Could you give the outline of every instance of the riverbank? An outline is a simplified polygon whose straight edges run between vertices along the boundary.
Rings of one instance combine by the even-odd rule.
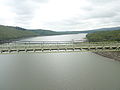
[[[111,31],[107,30],[109,31],[100,31],[92,33],[87,34],[86,37],[87,38],[89,42],[110,42],[111,44],[111,41],[114,45],[114,42],[120,42],[120,30],[115,30]],[[105,52],[93,52],[95,53],[102,56],[110,58],[115,60],[120,61],[120,52],[116,51],[111,52],[107,51]]]
[[[5,40],[0,40],[0,44],[9,43],[13,42],[18,41],[29,38],[38,37],[37,35],[35,36],[23,37],[15,39]]]
[[[116,61],[120,61],[120,52],[118,51],[108,52],[110,51],[105,51],[103,52],[94,52],[94,53],[108,58],[112,59]]]

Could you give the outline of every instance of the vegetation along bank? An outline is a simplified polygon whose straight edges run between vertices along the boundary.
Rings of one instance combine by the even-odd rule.
[[[91,33],[87,34],[86,36],[89,42],[114,42],[115,41],[116,42],[120,42],[120,30],[114,30],[116,31],[112,30],[114,31],[103,31]],[[119,51],[115,51],[111,52],[108,51],[104,52],[95,52],[96,54],[106,57],[119,61],[120,61],[120,52]]]
[[[17,40],[23,38],[29,37],[40,36],[44,36],[57,35],[72,34],[85,33],[81,31],[70,31],[58,32],[50,30],[38,29],[26,29],[19,27],[8,26],[0,25],[0,43],[14,41],[12,40]]]

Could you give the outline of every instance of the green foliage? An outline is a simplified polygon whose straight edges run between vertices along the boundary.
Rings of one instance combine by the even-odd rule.
[[[88,41],[93,42],[97,42],[110,41],[120,41],[120,30],[117,30],[113,31],[103,31],[92,33],[87,34],[86,36],[88,40]]]
[[[41,36],[46,36],[53,35],[57,35],[61,34],[61,33],[54,31],[48,30],[39,29],[35,30],[29,30],[36,33],[40,35]]]
[[[36,30],[30,30],[30,31],[38,33],[40,36],[45,36],[56,35],[60,35],[73,34],[77,34],[82,32],[80,31],[64,31],[60,32],[48,30],[38,29]]]
[[[82,32],[80,31],[71,31],[67,32],[69,31],[63,32],[58,32],[49,30],[37,29],[33,30],[29,30],[19,27],[6,26],[0,25],[0,41],[4,41],[17,39],[22,38],[34,36],[39,36],[37,35],[42,36],[58,35],[71,34],[76,34]]]
[[[37,34],[33,32],[25,30],[24,31],[22,30],[18,30],[15,28],[7,26],[4,26],[0,25],[0,41],[7,40],[15,39],[27,37],[34,36],[38,35]]]

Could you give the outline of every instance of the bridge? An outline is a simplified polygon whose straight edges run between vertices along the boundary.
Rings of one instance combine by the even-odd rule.
[[[26,52],[24,53],[29,52],[34,52],[45,53],[49,52],[47,53],[56,52],[86,52],[90,51],[91,52],[106,51],[120,51],[120,43],[118,42],[89,42],[73,41],[13,41],[15,42],[0,44],[0,53],[15,53]]]

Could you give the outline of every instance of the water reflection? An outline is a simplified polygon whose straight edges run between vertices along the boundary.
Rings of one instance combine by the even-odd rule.
[[[0,55],[0,90],[119,90],[120,86],[119,87],[120,81],[120,77],[119,79],[120,73],[120,63],[104,57],[88,52],[81,52],[77,53],[42,53],[22,54],[12,54]],[[46,41],[47,37],[37,37],[36,37],[34,38],[29,39],[32,40],[41,40],[41,38]],[[58,40],[62,39],[63,41],[63,36],[53,36],[54,40]],[[68,36],[64,36],[64,40],[68,40],[66,38],[70,37]],[[71,39],[73,39],[73,35],[71,36],[70,34]],[[52,40],[49,36],[48,39]],[[58,37],[59,38],[54,38],[54,37]]]
[[[54,36],[50,36],[38,37],[30,38],[22,40],[20,41],[30,41],[28,40],[33,41],[65,41],[78,40],[84,40],[84,39],[86,35],[87,34],[73,34],[71,35],[63,35],[57,36],[59,35]]]

